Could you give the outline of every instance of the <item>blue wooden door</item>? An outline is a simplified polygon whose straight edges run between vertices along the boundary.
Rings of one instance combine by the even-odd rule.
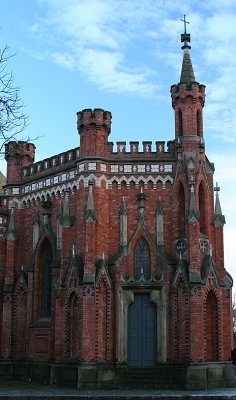
[[[128,365],[136,367],[151,367],[156,365],[156,342],[157,338],[156,331],[156,327],[157,323],[156,318],[156,306],[150,302],[150,294],[135,294],[134,303],[129,306],[128,311]]]

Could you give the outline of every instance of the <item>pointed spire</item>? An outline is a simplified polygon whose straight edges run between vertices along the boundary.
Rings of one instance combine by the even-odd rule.
[[[127,215],[127,211],[125,202],[125,198],[123,196],[122,199],[119,212],[121,216],[122,215]]]
[[[215,204],[215,210],[214,221],[214,225],[217,226],[223,227],[225,223],[225,218],[223,214],[222,213],[219,196],[220,186],[219,188],[218,183],[216,183],[216,187],[214,189],[215,193],[216,191]]]
[[[143,191],[142,186],[140,192],[136,197],[138,202],[138,205],[139,215],[138,219],[143,219],[144,217],[144,211],[146,207],[145,202],[146,200],[147,202],[147,195],[143,193]]]
[[[163,213],[163,209],[161,196],[159,196],[158,199],[156,210],[156,215],[164,214]]]
[[[190,182],[190,203],[188,213],[188,222],[196,222],[199,220],[199,216],[200,216],[199,212],[196,207],[195,196],[194,186],[194,182]]]
[[[181,21],[183,21],[185,26],[185,30],[183,34],[181,34],[181,42],[185,44],[181,47],[184,51],[182,66],[181,74],[180,79],[180,83],[191,83],[196,82],[192,64],[190,55],[190,51],[191,47],[189,44],[191,40],[190,36],[191,35],[186,32],[186,26],[187,22],[188,24],[190,23],[186,21],[184,14],[184,19],[182,20],[181,18]]]
[[[163,221],[163,209],[161,196],[159,196],[158,199],[156,211],[156,222],[157,240],[157,245],[162,245],[164,244],[164,240]]]
[[[120,243],[121,247],[125,247],[127,244],[127,211],[125,202],[125,198],[123,196],[121,203],[119,212],[120,216]]]
[[[39,214],[37,209],[36,208],[34,213],[33,220],[33,224],[38,224],[39,226]]]
[[[85,222],[96,222],[97,218],[97,213],[94,207],[93,192],[93,188],[92,190],[93,183],[91,182],[89,182],[89,191],[87,205],[85,212],[85,214],[84,218]]]
[[[17,239],[17,235],[15,227],[14,209],[14,206],[12,206],[11,209],[10,219],[8,228],[7,233],[7,240],[15,240]]]
[[[38,243],[39,239],[40,232],[39,221],[39,214],[37,209],[35,209],[35,211],[33,219],[33,249],[35,249]]]
[[[65,228],[71,227],[72,225],[70,216],[69,205],[69,192],[67,189],[65,192],[65,200],[63,208],[62,221],[62,226]]]

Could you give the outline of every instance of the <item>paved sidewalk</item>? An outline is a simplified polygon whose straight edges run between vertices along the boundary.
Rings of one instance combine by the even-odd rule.
[[[200,400],[207,399],[236,400],[236,388],[220,389],[204,391],[174,391],[168,390],[164,391],[158,390],[139,390],[135,391],[119,390],[103,391],[105,390],[87,391],[82,391],[74,389],[64,388],[46,385],[12,381],[0,382],[0,399],[24,399],[28,400],[32,398],[33,400],[49,398],[53,398],[55,400],[67,400],[71,399],[88,400],[96,399],[97,400],[120,400],[125,399],[132,400],[139,399],[137,400],[146,399],[160,399],[165,400],[182,399],[186,400],[191,399],[196,399]]]

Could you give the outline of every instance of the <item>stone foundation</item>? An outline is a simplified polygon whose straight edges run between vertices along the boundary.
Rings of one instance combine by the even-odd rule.
[[[64,363],[30,362],[0,362],[0,380],[10,379],[49,384],[86,390],[101,389],[163,389],[204,390],[218,388],[236,387],[235,370],[231,363],[226,363],[218,362],[195,364],[197,363],[183,364],[166,363],[161,364],[155,368],[139,369],[129,369],[126,364],[110,364],[108,363],[92,364]]]

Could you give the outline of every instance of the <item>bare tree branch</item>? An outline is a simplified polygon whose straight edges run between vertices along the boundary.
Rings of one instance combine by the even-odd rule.
[[[13,140],[17,140],[17,136],[25,129],[28,124],[28,117],[24,111],[25,106],[20,96],[20,88],[16,86],[14,80],[14,76],[11,71],[8,71],[7,64],[10,58],[15,55],[10,54],[8,46],[5,46],[0,52],[0,155],[2,152],[4,147],[9,141]]]

